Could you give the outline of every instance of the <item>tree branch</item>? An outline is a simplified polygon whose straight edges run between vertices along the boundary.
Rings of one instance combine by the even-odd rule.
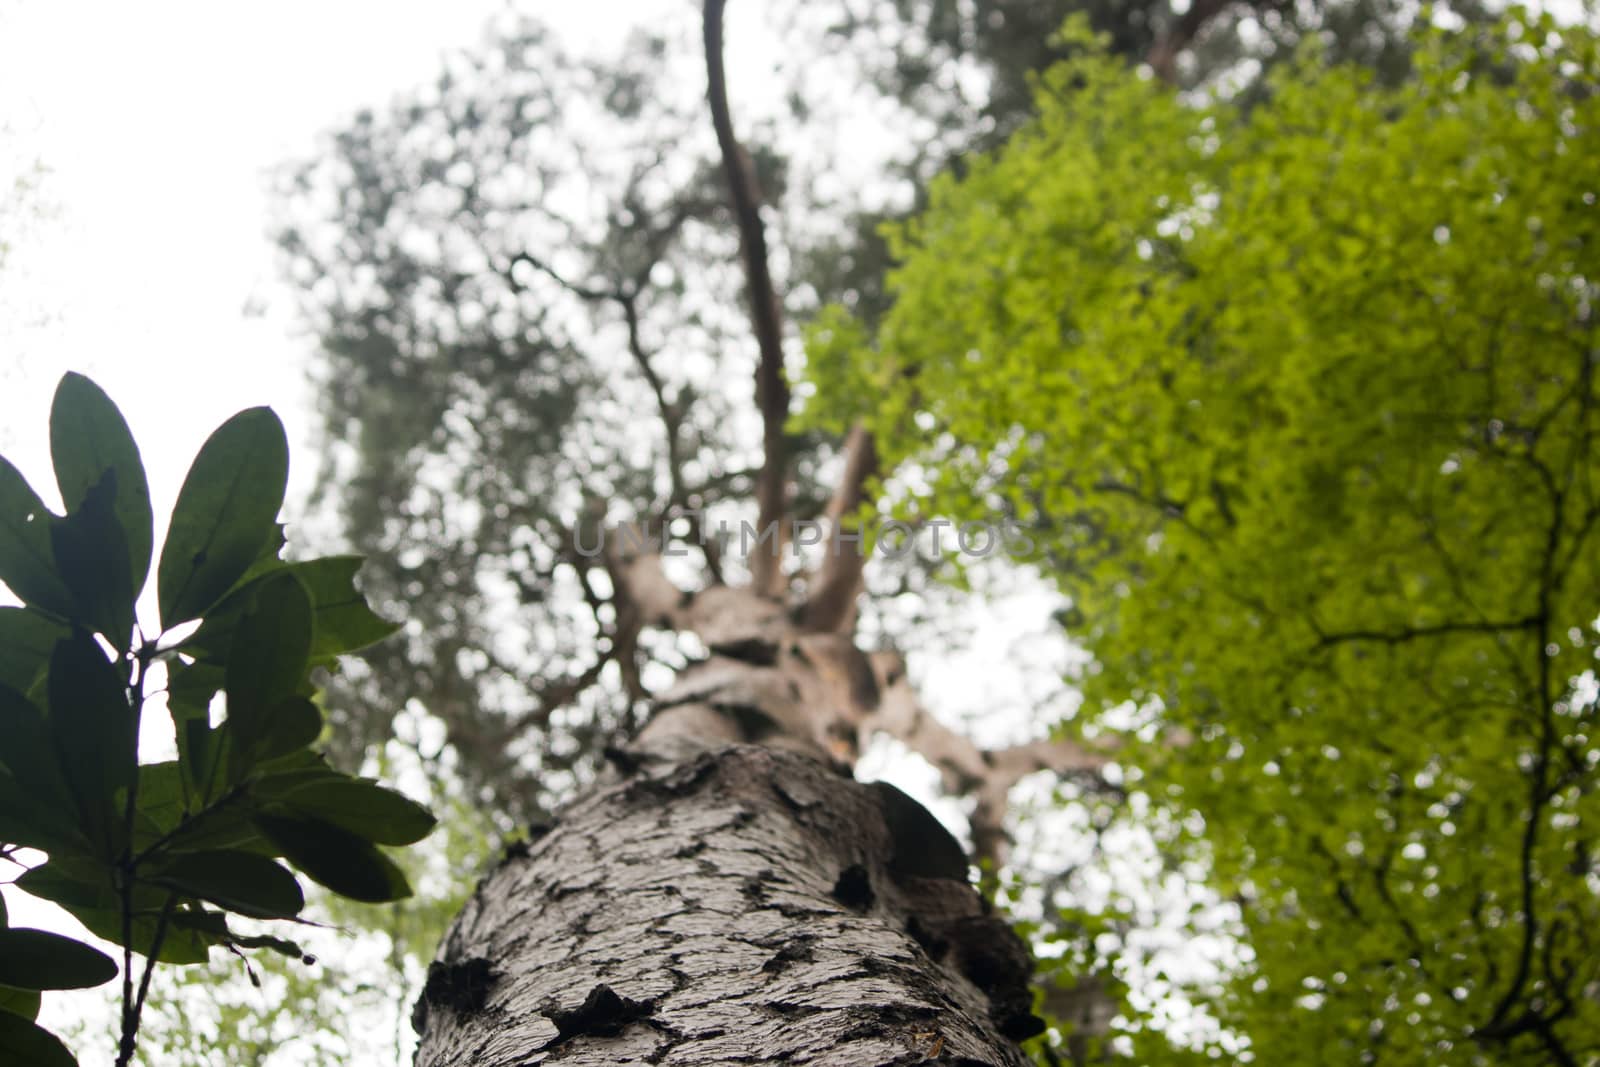
[[[844,520],[861,506],[866,483],[877,474],[879,463],[873,435],[858,423],[851,430],[846,440],[846,463],[825,512],[832,540],[801,613],[801,629],[817,632],[847,632],[854,624],[856,602],[862,587],[862,578],[867,556],[866,547],[859,542],[848,548],[837,541]]]
[[[708,96],[713,124],[729,185],[730,200],[739,233],[746,275],[752,325],[760,352],[756,376],[756,398],[763,424],[763,466],[757,486],[758,529],[763,531],[781,522],[786,512],[787,462],[784,430],[789,408],[789,387],[784,373],[780,309],[768,265],[768,253],[760,211],[760,195],[750,158],[734,136],[723,59],[723,15],[726,0],[705,0],[703,27],[708,78]],[[779,591],[781,544],[768,553],[759,551],[751,558],[752,586],[760,594],[771,595]]]

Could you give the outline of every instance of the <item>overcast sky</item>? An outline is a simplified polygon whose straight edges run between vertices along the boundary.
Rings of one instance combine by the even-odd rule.
[[[0,0],[0,184],[36,161],[43,168],[35,201],[46,214],[25,227],[0,282],[0,446],[50,498],[44,421],[54,384],[68,368],[89,373],[122,405],[143,448],[156,499],[170,503],[187,462],[210,429],[239,408],[270,403],[289,424],[293,445],[304,446],[307,427],[303,366],[309,347],[285,313],[266,230],[269,170],[314,151],[318,135],[361,106],[375,105],[438,74],[442,53],[472,44],[506,0],[284,2],[265,6],[192,2],[100,3]],[[520,7],[544,15],[580,45],[660,9],[668,0],[612,0],[596,4],[525,2]],[[301,460],[295,485],[303,486],[311,465]]]

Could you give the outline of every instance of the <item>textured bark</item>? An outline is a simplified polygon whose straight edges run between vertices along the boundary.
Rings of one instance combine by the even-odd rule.
[[[414,1017],[422,1036],[418,1067],[522,1067],[539,1064],[648,1064],[811,1063],[857,1067],[917,1063],[1019,1066],[1029,1062],[1015,1043],[1043,1026],[1030,1012],[1030,957],[1024,945],[969,886],[963,851],[925,810],[891,786],[856,784],[802,753],[737,744],[672,759],[635,749],[619,755],[617,771],[531,844],[514,848],[480,886],[445,941]]]
[[[1002,857],[1005,796],[1020,777],[1037,769],[1092,776],[1108,756],[1061,740],[986,752],[924,713],[898,656],[860,649],[853,633],[866,558],[858,552],[833,552],[816,572],[798,581],[779,565],[788,496],[782,332],[752,167],[734,134],[722,57],[722,0],[704,0],[708,99],[743,255],[758,360],[756,405],[763,422],[763,461],[755,492],[759,532],[776,537],[749,554],[750,583],[727,585],[715,553],[705,553],[711,582],[694,591],[675,585],[646,534],[608,541],[605,559],[617,621],[609,656],[620,664],[630,696],[646,699],[635,658],[640,631],[656,627],[695,635],[709,655],[683,669],[629,744],[612,750],[610,775],[534,841],[513,850],[479,887],[443,944],[416,1010],[419,1067],[530,1067],[537,1064],[953,1064],[1018,1067],[1028,1062],[1016,1043],[1044,1026],[1031,1012],[1030,952],[969,884],[967,856],[929,812],[891,786],[858,784],[847,777],[864,735],[881,730],[901,738],[939,767],[952,791],[977,797],[972,833],[982,859]],[[836,529],[859,507],[879,465],[873,439],[858,426],[826,517]],[[683,502],[674,452],[678,422],[638,340],[632,296],[567,286],[586,300],[619,300],[630,327],[630,346],[663,416],[676,505]]]

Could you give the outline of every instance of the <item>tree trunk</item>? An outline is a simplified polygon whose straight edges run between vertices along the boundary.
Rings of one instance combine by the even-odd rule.
[[[969,886],[964,852],[928,812],[892,786],[858,784],[805,753],[743,743],[691,751],[680,742],[673,757],[648,748],[616,753],[616,770],[530,844],[515,846],[479,887],[444,942],[413,1019],[422,1035],[417,1067],[526,1067],[537,1064],[643,1064],[810,1063],[851,1066],[932,1063],[1015,1067],[1029,1062],[1015,1042],[1043,1028],[1031,1011],[1030,957],[1023,943]]]

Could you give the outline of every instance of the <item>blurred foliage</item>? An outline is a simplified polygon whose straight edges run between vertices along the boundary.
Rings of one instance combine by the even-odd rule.
[[[1040,82],[1039,115],[996,153],[933,185],[929,211],[891,233],[893,306],[874,334],[831,311],[810,334],[818,418],[869,417],[889,458],[914,464],[928,484],[900,502],[908,512],[976,520],[1009,514],[1034,525],[1038,566],[1070,596],[1069,627],[1090,653],[1078,725],[1090,731],[1155,722],[1127,752],[1130,777],[1174,812],[1210,865],[1215,886],[1241,906],[1253,961],[1221,988],[1191,990],[1258,1063],[1578,1064],[1600,1052],[1600,870],[1596,864],[1596,618],[1600,613],[1600,448],[1595,311],[1600,262],[1595,160],[1600,157],[1600,52],[1594,32],[1515,9],[1495,26],[1418,33],[1409,77],[1391,86],[1313,46],[1275,70],[1252,101],[1190,106],[1162,85],[1092,53],[1055,69]],[[1140,1038],[1140,1062],[1189,1061]]]
[[[318,498],[347,541],[373,553],[368,589],[380,603],[406,604],[406,630],[337,682],[333,716],[338,759],[353,767],[388,734],[391,716],[408,705],[438,717],[472,787],[508,826],[543,817],[592,769],[606,740],[635,725],[651,680],[693,653],[616,612],[600,562],[572,551],[598,521],[657,517],[669,508],[704,509],[709,521],[741,518],[760,439],[747,385],[753,363],[736,242],[703,98],[704,70],[695,11],[615,42],[604,57],[576,59],[533,18],[502,17],[473,54],[452,57],[436,82],[355,118],[328,138],[321,153],[283,175],[278,236],[303,315],[321,350],[316,390],[326,439]],[[775,275],[792,317],[807,317],[822,301],[843,300],[870,322],[888,260],[876,225],[915,206],[927,179],[1013,130],[1033,112],[1028,80],[1065,50],[1050,34],[1079,2],[844,0],[767,11],[786,45],[769,85],[734,85],[734,107],[768,204]],[[1206,23],[1183,67],[1187,81],[1249,78],[1307,34],[1326,35],[1334,51],[1380,62],[1403,51],[1408,4],[1363,0],[1347,4],[1231,6]],[[1088,8],[1121,60],[1139,61],[1180,16],[1166,2],[1096,3]],[[793,443],[798,513],[820,508],[833,435],[809,431]],[[915,560],[876,566],[875,588],[928,590]],[[868,162],[838,130],[866,114],[877,122]]]

